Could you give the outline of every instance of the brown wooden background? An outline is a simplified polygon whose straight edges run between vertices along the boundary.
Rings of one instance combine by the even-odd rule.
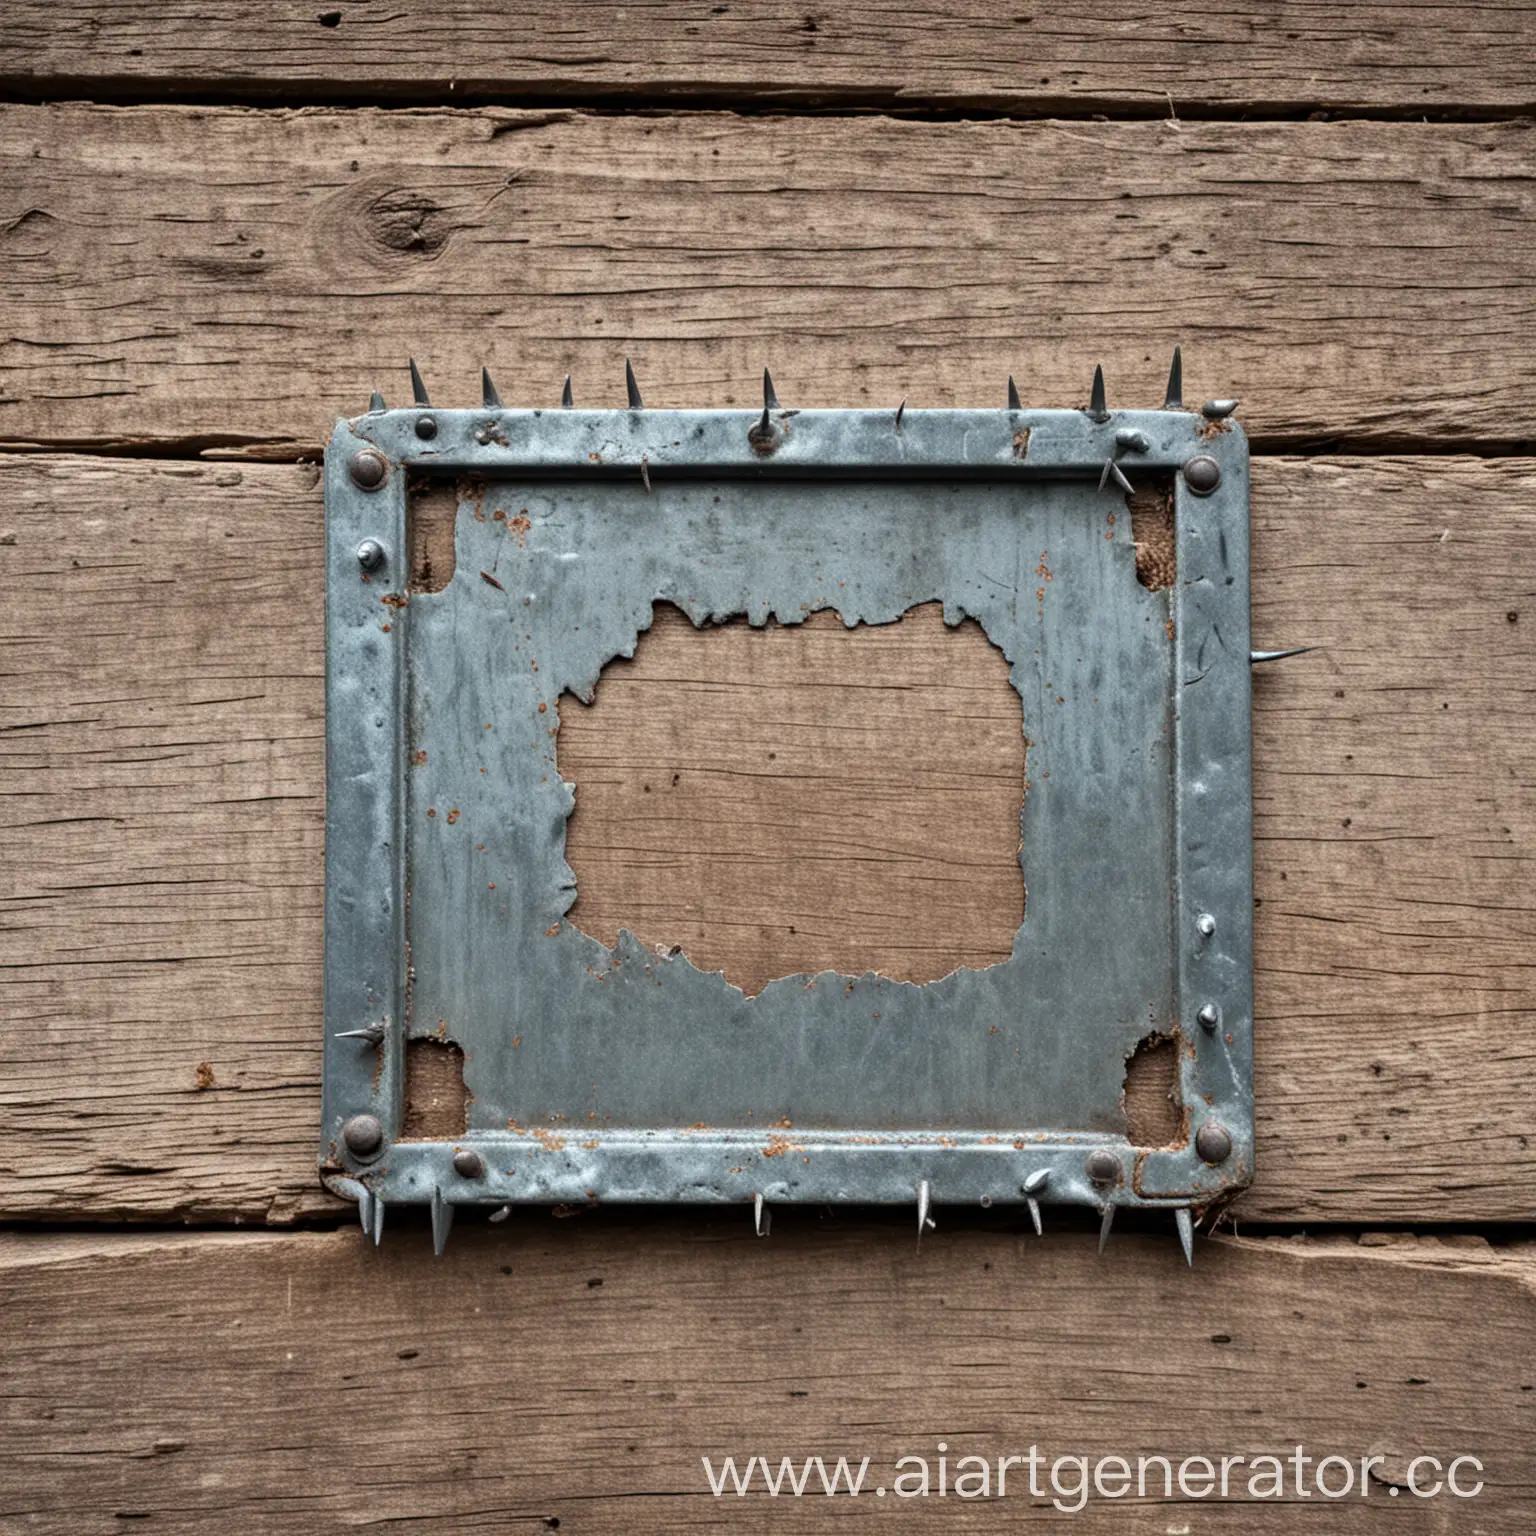
[[[880,1518],[959,1532],[1063,1518],[1038,1502],[712,1500],[698,1457],[1050,1449],[1058,1453],[1474,1452],[1488,1464],[1486,1494],[1465,1506],[1376,1495],[1337,1505],[1091,1504],[1075,1523],[1090,1532],[1527,1531],[1536,1519],[1535,1111],[1536,505],[1532,132],[1536,11],[1521,3],[1196,6],[1176,0],[1055,11],[948,0],[910,11],[814,0],[628,0],[623,4],[12,0],[0,31],[0,795],[0,1530],[543,1531],[810,1530]],[[317,1183],[323,784],[320,444],[378,385],[399,400],[412,353],[445,403],[469,402],[484,359],[513,403],[553,402],[568,370],[583,404],[619,404],[629,354],[653,405],[750,403],[766,361],[787,404],[998,404],[1009,372],[1031,405],[1079,404],[1102,358],[1113,402],[1156,403],[1173,342],[1185,344],[1187,399],[1236,394],[1254,445],[1255,642],[1322,648],[1256,679],[1259,1180],[1186,1273],[1171,1232],[1126,1229],[1104,1257],[1067,1217],[1038,1243],[1011,1216],[953,1213],[918,1255],[906,1215],[784,1213],[765,1244],[741,1217],[599,1213],[460,1225],[443,1262],[404,1217],[375,1254]],[[618,794],[613,815],[654,839],[658,813]],[[652,759],[609,762],[616,794]],[[803,681],[771,678],[786,713]]]

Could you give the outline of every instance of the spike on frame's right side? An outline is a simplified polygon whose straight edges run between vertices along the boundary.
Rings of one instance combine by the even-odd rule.
[[[1182,362],[1181,347],[1176,344],[1171,363],[1163,406],[1164,410],[1183,410],[1182,387]]]

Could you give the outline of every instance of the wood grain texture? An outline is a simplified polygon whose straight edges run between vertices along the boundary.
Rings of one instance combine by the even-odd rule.
[[[1476,1240],[1383,1247],[1202,1240],[1191,1275],[1171,1237],[1124,1237],[1099,1260],[1088,1234],[939,1230],[916,1253],[906,1224],[820,1226],[810,1213],[785,1213],[767,1242],[753,1239],[745,1210],[737,1221],[629,1225],[605,1213],[562,1223],[540,1216],[491,1229],[461,1214],[444,1258],[435,1262],[421,1222],[393,1224],[377,1253],[357,1234],[118,1238],[0,1237],[0,1300],[7,1320],[6,1391],[0,1398],[0,1515],[10,1530],[90,1536],[142,1520],[154,1530],[300,1532],[390,1525],[422,1532],[816,1531],[895,1520],[915,1530],[991,1531],[1061,1517],[1015,1466],[1003,1500],[877,1498],[902,1455],[963,1457],[1042,1456],[1236,1455],[1382,1456],[1363,1499],[1090,1501],[1071,1528],[1145,1536],[1191,1527],[1208,1533],[1395,1532],[1521,1536],[1536,1513],[1536,1396],[1529,1342],[1536,1325],[1536,1261],[1528,1247],[1494,1251]],[[864,1496],[710,1496],[701,1459],[870,1456]],[[1485,1489],[1475,1500],[1391,1494],[1416,1455],[1476,1455]]]
[[[320,445],[334,416],[362,411],[375,384],[398,400],[414,354],[442,404],[478,401],[477,365],[490,361],[508,401],[553,404],[569,371],[579,404],[622,404],[623,356],[632,354],[652,405],[752,404],[767,361],[786,405],[1002,405],[1010,372],[1030,405],[1084,406],[1095,361],[1106,362],[1111,403],[1159,403],[1174,342],[1184,343],[1186,399],[1236,395],[1258,446],[1519,443],[1536,413],[1536,367],[1526,333],[1536,279],[1530,125],[913,122],[871,117],[591,116],[553,111],[273,111],[15,105],[0,112],[0,250],[10,295],[0,339],[0,443],[290,457]]]
[[[605,668],[591,706],[563,695],[557,748],[561,776],[578,786],[565,841],[578,892],[570,920],[611,947],[624,927],[652,946],[681,947],[694,964],[754,993],[775,977],[832,969],[856,976],[870,969],[906,981],[931,982],[962,966],[980,969],[1008,960],[1026,902],[1019,855],[1025,784],[1025,730],[1020,697],[1009,681],[1009,664],[973,619],[947,629],[939,604],[925,604],[892,625],[847,626],[830,610],[794,626],[751,627],[743,620],[698,632],[682,610],[663,604],[630,660],[616,659]]]
[[[5,890],[0,898],[0,1212],[14,1218],[284,1219],[334,1208],[313,1173],[321,1032],[322,754],[321,504],[310,467],[200,465],[36,455],[0,459],[0,572],[12,597],[0,626]],[[1536,463],[1447,459],[1257,460],[1254,479],[1254,627],[1258,644],[1317,643],[1321,651],[1256,676],[1258,1182],[1237,1210],[1249,1220],[1527,1220],[1535,1153],[1536,1060],[1527,1042],[1536,1003],[1532,908],[1536,810],[1529,746],[1536,636]]]
[[[853,0],[791,5],[784,0],[628,0],[579,6],[482,4],[463,0],[350,0],[327,12],[310,3],[237,4],[232,0],[116,0],[113,5],[15,0],[0,45],[0,84],[11,90],[229,93],[313,102],[341,95],[349,100],[610,99],[624,105],[728,99],[734,104],[971,107],[1058,113],[1283,110],[1323,107],[1430,112],[1522,110],[1536,102],[1536,14],[1522,0],[1483,0],[1475,6],[1404,0],[1322,8],[1295,0],[1268,5],[1246,0],[1216,8],[1178,0],[1027,11],[968,0],[894,9]]]

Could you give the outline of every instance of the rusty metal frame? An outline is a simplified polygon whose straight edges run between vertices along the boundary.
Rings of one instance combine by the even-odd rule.
[[[767,388],[763,412],[646,410],[632,384],[628,410],[504,409],[489,384],[480,409],[376,408],[337,426],[324,460],[327,537],[326,1027],[321,1172],[377,1239],[387,1204],[429,1204],[439,1249],[455,1208],[588,1201],[740,1202],[758,1214],[774,1202],[912,1203],[922,1231],[938,1203],[1009,1204],[1079,1203],[1110,1219],[1119,1206],[1172,1210],[1188,1254],[1194,1216],[1250,1180],[1253,1154],[1247,442],[1226,401],[1187,411],[1177,401],[1177,370],[1162,410],[1107,410],[1100,378],[1082,411],[1004,410],[784,411]],[[775,981],[754,998],[624,935],[613,952],[562,920],[575,892],[562,849],[571,791],[554,774],[549,720],[563,690],[587,691],[603,663],[632,649],[655,600],[678,601],[700,623],[738,613],[796,623],[809,609],[838,606],[848,621],[884,622],[938,598],[950,623],[976,616],[1009,657],[1031,735],[1032,771],[1057,751],[1062,785],[1100,774],[1101,801],[1030,790],[1025,815],[1030,904],[1010,962],[919,986],[872,975]],[[519,564],[482,584],[477,539],[491,537],[460,508],[458,572],[441,594],[407,595],[409,475],[465,476],[530,510]],[[503,744],[468,793],[496,807],[501,877],[487,883],[424,817],[411,759],[426,731],[445,734],[439,783],[457,794],[463,715],[495,722]],[[445,1031],[464,1048],[472,1108],[467,1133],[452,1142],[403,1140],[406,1041]],[[1126,1057],[1150,1026],[1177,1038],[1187,1137],[1171,1148],[1129,1143],[1118,1099]],[[1137,586],[1130,536],[1098,531],[1131,476],[1174,476],[1178,581],[1165,593]],[[469,636],[508,635],[513,612],[539,615],[540,681],[487,696]],[[642,1027],[684,1076],[727,1035],[745,1048],[736,1083],[723,1050],[691,1080],[731,1113],[717,1119],[678,1106],[629,1041]],[[1048,526],[1078,554],[1075,600],[1038,605],[1013,575]],[[1126,705],[1125,711],[1045,710],[1031,643]],[[883,1015],[900,1072],[884,1077],[849,1057],[823,1058],[855,1015]],[[1167,839],[1133,867],[1105,863],[1104,842],[1166,798]],[[610,1056],[612,1112],[579,1114],[566,1089]],[[812,1112],[779,1129],[768,1116],[796,1081]],[[1129,959],[1087,935],[1096,920],[1135,941]],[[767,1076],[763,1115],[731,1117]],[[853,1113],[839,1122],[834,1089],[841,1070]],[[551,1095],[531,1109],[510,1075]],[[604,561],[619,529],[631,563]],[[1076,531],[1088,518],[1102,556]],[[1161,740],[1134,734],[1162,717]]]

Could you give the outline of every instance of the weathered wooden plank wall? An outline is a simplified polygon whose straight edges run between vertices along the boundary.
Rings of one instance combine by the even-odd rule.
[[[1089,1503],[1087,1530],[1291,1531],[1302,1525],[1523,1533],[1534,1518],[1532,958],[1535,371],[1530,361],[1535,7],[1520,3],[1200,6],[1163,0],[1065,18],[946,0],[915,13],[758,0],[629,0],[622,6],[83,4],[19,0],[0,39],[0,543],[0,1225],[0,1530],[317,1529],[390,1520],[426,1530],[806,1529],[889,1514],[895,1500],[713,1500],[698,1456],[1007,1451],[1037,1441],[1074,1453],[1385,1452],[1370,1498],[1338,1505]],[[1254,618],[1259,643],[1314,642],[1317,654],[1256,680],[1259,1178],[1236,1217],[1331,1236],[1204,1241],[1190,1277],[1170,1236],[1129,1231],[1101,1261],[1071,1226],[1038,1244],[1007,1217],[948,1218],[918,1254],[903,1223],[786,1214],[767,1244],[713,1215],[530,1217],[486,1230],[463,1220],[442,1263],[407,1217],[371,1252],[353,1229],[234,1234],[233,1224],[333,1226],[339,1209],[316,1185],[323,742],[318,444],[377,385],[398,396],[407,352],[457,401],[490,359],[509,399],[552,401],[567,370],[584,401],[617,403],[627,353],[657,404],[746,402],[765,360],[793,403],[997,404],[1010,372],[1033,403],[1078,404],[1101,358],[1115,399],[1154,402],[1173,341],[1185,342],[1189,395],[1239,394],[1254,443]],[[1488,1488],[1468,1504],[1400,1497],[1406,1455],[1478,1454]],[[900,1505],[906,1520],[968,1530],[1057,1513],[1020,1499]],[[620,763],[588,750],[582,775],[645,773],[668,749],[633,736]],[[625,846],[655,842],[659,810],[619,795]],[[1462,1230],[1456,1238],[1358,1233],[1377,1223]],[[665,885],[618,867],[667,922]]]

